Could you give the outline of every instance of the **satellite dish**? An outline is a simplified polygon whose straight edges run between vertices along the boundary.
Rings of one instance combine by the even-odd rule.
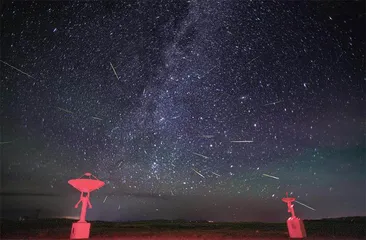
[[[89,193],[98,189],[104,186],[106,184],[102,181],[101,181],[94,176],[90,173],[85,173],[83,176],[77,179],[72,179],[67,182],[76,189],[81,192]],[[86,178],[81,178],[85,176],[89,177],[88,179]],[[94,177],[94,179],[90,178],[93,177]]]
[[[86,173],[78,179],[72,179],[67,182],[76,189],[81,192],[80,198],[79,202],[75,206],[76,209],[81,202],[82,206],[80,216],[80,220],[72,225],[71,236],[70,234],[70,239],[88,239],[90,232],[90,223],[86,222],[85,218],[86,216],[87,207],[91,208],[92,206],[89,199],[90,197],[90,192],[94,191],[104,186],[106,184],[98,179],[90,173]],[[84,176],[89,178],[83,178]],[[87,193],[85,197],[84,193]]]

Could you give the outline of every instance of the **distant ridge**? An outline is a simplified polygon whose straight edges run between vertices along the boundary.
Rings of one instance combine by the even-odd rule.
[[[356,221],[360,220],[365,221],[366,219],[366,215],[364,216],[355,216],[345,217],[329,218],[312,219],[304,219],[304,221]]]
[[[197,220],[175,219],[171,220],[165,219],[153,219],[151,220],[144,220],[124,221],[119,222],[121,223],[253,223],[270,224],[272,223],[264,222],[253,221],[233,222],[218,221],[204,220]],[[307,222],[328,221],[335,221],[358,222],[366,222],[366,216],[351,216],[349,217],[328,218],[314,219],[305,219],[303,220]],[[63,217],[57,216],[59,217],[41,218],[37,219],[37,221],[47,221],[45,220],[54,221],[74,221],[78,219],[78,217],[68,216]],[[94,220],[88,222],[109,223],[118,222],[120,221],[109,221]],[[3,218],[0,217],[0,220],[7,220],[14,221],[9,219]],[[281,222],[278,223],[281,224]],[[34,221],[36,220],[31,220]]]

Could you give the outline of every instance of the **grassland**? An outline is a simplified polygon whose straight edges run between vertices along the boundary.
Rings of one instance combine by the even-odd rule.
[[[155,221],[123,222],[92,222],[91,234],[91,238],[96,239],[104,239],[108,238],[121,239],[179,239],[174,237],[180,236],[180,239],[251,239],[255,238],[266,239],[284,239],[288,238],[286,223],[263,223],[253,222],[231,223],[216,223],[183,221],[157,220]],[[61,219],[41,219],[39,220],[30,220],[22,222],[5,220],[1,220],[1,232],[0,239],[68,239],[73,220]],[[304,221],[305,226],[309,239],[365,239],[366,217],[353,217],[349,218],[318,220]]]

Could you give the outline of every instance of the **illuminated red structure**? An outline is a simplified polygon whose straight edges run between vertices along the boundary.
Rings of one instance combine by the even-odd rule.
[[[300,218],[296,217],[294,211],[294,205],[291,203],[293,202],[297,199],[289,197],[288,198],[288,194],[286,191],[286,198],[282,198],[282,201],[286,203],[287,203],[288,209],[288,213],[289,211],[291,213],[291,217],[288,218],[287,223],[287,225],[290,239],[291,238],[306,238],[306,233],[305,228],[303,222]]]
[[[90,230],[90,223],[85,221],[86,215],[87,207],[92,208],[89,198],[90,198],[90,192],[94,191],[104,186],[105,184],[90,173],[85,173],[81,178],[69,180],[68,183],[79,191],[81,192],[80,199],[75,206],[76,209],[81,202],[82,206],[79,222],[73,223],[71,231],[70,239],[85,239],[89,238]],[[82,178],[87,177],[89,178]]]

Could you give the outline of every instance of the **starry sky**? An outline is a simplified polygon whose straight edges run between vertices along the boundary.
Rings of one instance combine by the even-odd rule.
[[[88,211],[87,219],[118,221],[152,219],[180,219],[226,221],[284,221],[288,218],[287,207],[281,200],[287,192],[299,201],[295,205],[295,214],[304,219],[365,215],[365,79],[365,3],[361,1],[221,1],[140,0],[103,2],[91,1],[5,1],[1,6],[1,109],[1,200],[3,216],[31,215],[37,209],[41,209],[40,217],[77,217],[81,209],[74,209],[80,193],[67,184],[68,180],[90,172],[107,184],[91,195],[92,209]]]

